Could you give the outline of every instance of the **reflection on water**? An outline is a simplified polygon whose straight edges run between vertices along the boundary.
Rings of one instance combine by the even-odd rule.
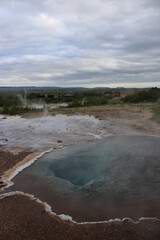
[[[50,204],[55,212],[59,214],[62,213],[71,215],[75,220],[84,221],[92,221],[116,218],[130,217],[136,219],[143,216],[148,217],[155,217],[160,218],[160,152],[159,148],[160,144],[160,138],[156,137],[130,136],[121,136],[117,137],[112,137],[80,147],[75,147],[74,149],[68,148],[57,153],[53,152],[47,154],[41,158],[31,166],[18,175],[13,181],[16,182],[12,189],[20,190],[31,193]]]

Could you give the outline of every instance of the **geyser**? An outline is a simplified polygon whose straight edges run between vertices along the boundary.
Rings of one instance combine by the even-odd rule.
[[[155,217],[160,218],[160,150],[159,152],[160,141],[160,137],[132,136],[119,136],[117,137],[112,137],[92,143],[86,144],[83,146],[69,147],[58,152],[52,152],[45,155],[27,169],[15,177],[14,182],[13,190],[21,190],[32,194],[51,205],[54,211],[58,214],[64,213],[70,215],[77,221],[91,221],[106,220],[112,218],[120,218],[129,217],[135,220],[141,217]]]

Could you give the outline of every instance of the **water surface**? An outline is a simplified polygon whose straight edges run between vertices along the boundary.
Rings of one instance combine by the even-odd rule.
[[[73,217],[74,220],[81,221],[94,221],[105,220],[113,218],[118,218],[129,217],[135,220],[141,217],[155,217],[160,218],[160,138],[156,137],[134,136],[120,136],[116,137],[112,137],[92,143],[85,144],[81,146],[69,147],[62,150],[54,151],[45,155],[28,168],[16,176],[13,180],[15,184],[11,190],[21,190],[25,192],[33,194],[42,200],[50,204],[54,212],[58,214],[67,214]]]

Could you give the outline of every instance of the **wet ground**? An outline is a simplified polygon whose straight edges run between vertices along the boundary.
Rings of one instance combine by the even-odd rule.
[[[83,222],[88,221],[98,221],[128,217],[137,220],[141,217],[153,217],[160,218],[160,150],[159,152],[160,141],[160,137],[134,136],[121,136],[117,137],[110,137],[104,140],[100,140],[94,143],[86,144],[82,146],[68,147],[62,150],[57,150],[45,155],[32,165],[16,176],[13,180],[14,186],[10,187],[8,191],[13,191],[17,190],[32,194],[38,198],[50,204],[54,212],[58,214],[64,214],[72,216],[74,220]]]

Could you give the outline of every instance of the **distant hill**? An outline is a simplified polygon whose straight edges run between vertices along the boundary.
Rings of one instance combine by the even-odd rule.
[[[3,86],[5,87],[0,87],[0,92],[12,92],[29,91],[48,91],[61,90],[70,91],[87,90],[91,91],[100,90],[119,90],[117,91],[124,90],[129,90],[133,89],[138,90],[147,89],[151,89],[149,88],[132,88],[118,87],[114,88],[106,87],[97,87],[93,88],[77,87],[54,87],[56,86],[51,87],[47,86],[43,87],[31,86],[20,86],[16,87],[8,86]]]
[[[54,88],[50,87],[42,87],[28,86],[30,87],[26,86],[13,87],[9,87],[5,86],[7,87],[0,87],[0,91],[8,91],[6,92],[11,91],[20,91],[29,90],[27,91],[31,90],[29,91],[36,90],[42,90],[55,89],[59,89],[59,87],[52,87]]]
[[[15,87],[11,87],[5,86],[7,87],[0,87],[0,91],[8,91],[6,92],[13,91],[26,91],[24,90],[29,91],[43,90],[47,91],[45,90],[64,90],[62,89],[67,90],[76,90],[76,89],[78,90],[83,89],[81,90],[86,89],[88,88],[78,87],[44,87],[28,86],[23,86]]]

